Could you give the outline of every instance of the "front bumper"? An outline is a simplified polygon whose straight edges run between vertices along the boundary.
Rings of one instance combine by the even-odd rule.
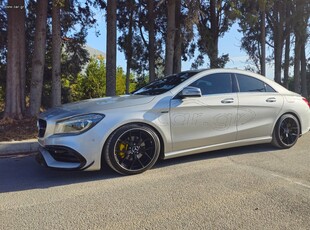
[[[86,160],[83,156],[74,150],[70,148],[61,146],[48,146],[44,147],[40,146],[39,148],[39,152],[36,157],[36,160],[42,165],[47,167],[60,169],[67,170],[84,170],[92,165],[93,163],[89,164],[86,168],[85,166],[87,161]]]

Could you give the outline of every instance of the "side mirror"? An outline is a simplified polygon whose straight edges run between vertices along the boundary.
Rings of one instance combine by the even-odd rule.
[[[179,94],[181,98],[190,97],[200,97],[202,96],[201,89],[196,87],[190,86],[185,87]]]

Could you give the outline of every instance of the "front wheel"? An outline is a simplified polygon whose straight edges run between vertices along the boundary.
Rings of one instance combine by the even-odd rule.
[[[143,172],[150,168],[154,165],[158,158],[160,153],[160,141],[157,135],[152,128],[147,126],[134,124],[129,124],[131,125],[126,125],[114,131],[108,139],[104,151],[104,156],[107,163],[112,169],[121,174],[128,175],[138,174]]]
[[[300,133],[300,126],[298,121],[296,117],[291,114],[285,114],[280,117],[280,118],[277,123],[273,132],[273,137],[272,144],[280,148],[289,148],[293,146],[297,141],[299,137]]]

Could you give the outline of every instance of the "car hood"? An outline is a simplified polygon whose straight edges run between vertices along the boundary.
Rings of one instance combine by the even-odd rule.
[[[104,113],[105,110],[121,108],[134,106],[146,104],[150,102],[154,99],[154,96],[136,95],[121,95],[123,96],[108,97],[92,99],[67,104],[47,110],[47,111],[42,113],[39,117],[43,119],[55,118],[57,119],[65,117],[73,116],[78,114],[97,113]]]

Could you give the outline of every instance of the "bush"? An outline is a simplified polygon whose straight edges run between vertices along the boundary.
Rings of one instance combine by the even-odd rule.
[[[73,101],[77,101],[91,98],[95,98],[102,97],[106,96],[106,68],[103,56],[97,58],[91,58],[89,63],[84,73],[79,73],[75,80],[72,76],[70,76],[62,79],[63,93],[63,102],[65,103]],[[126,78],[123,69],[120,67],[118,67],[116,73],[116,94],[118,95],[125,94],[126,90]],[[131,79],[130,87],[130,91],[135,90],[136,83]],[[130,77],[133,79],[133,76]]]

